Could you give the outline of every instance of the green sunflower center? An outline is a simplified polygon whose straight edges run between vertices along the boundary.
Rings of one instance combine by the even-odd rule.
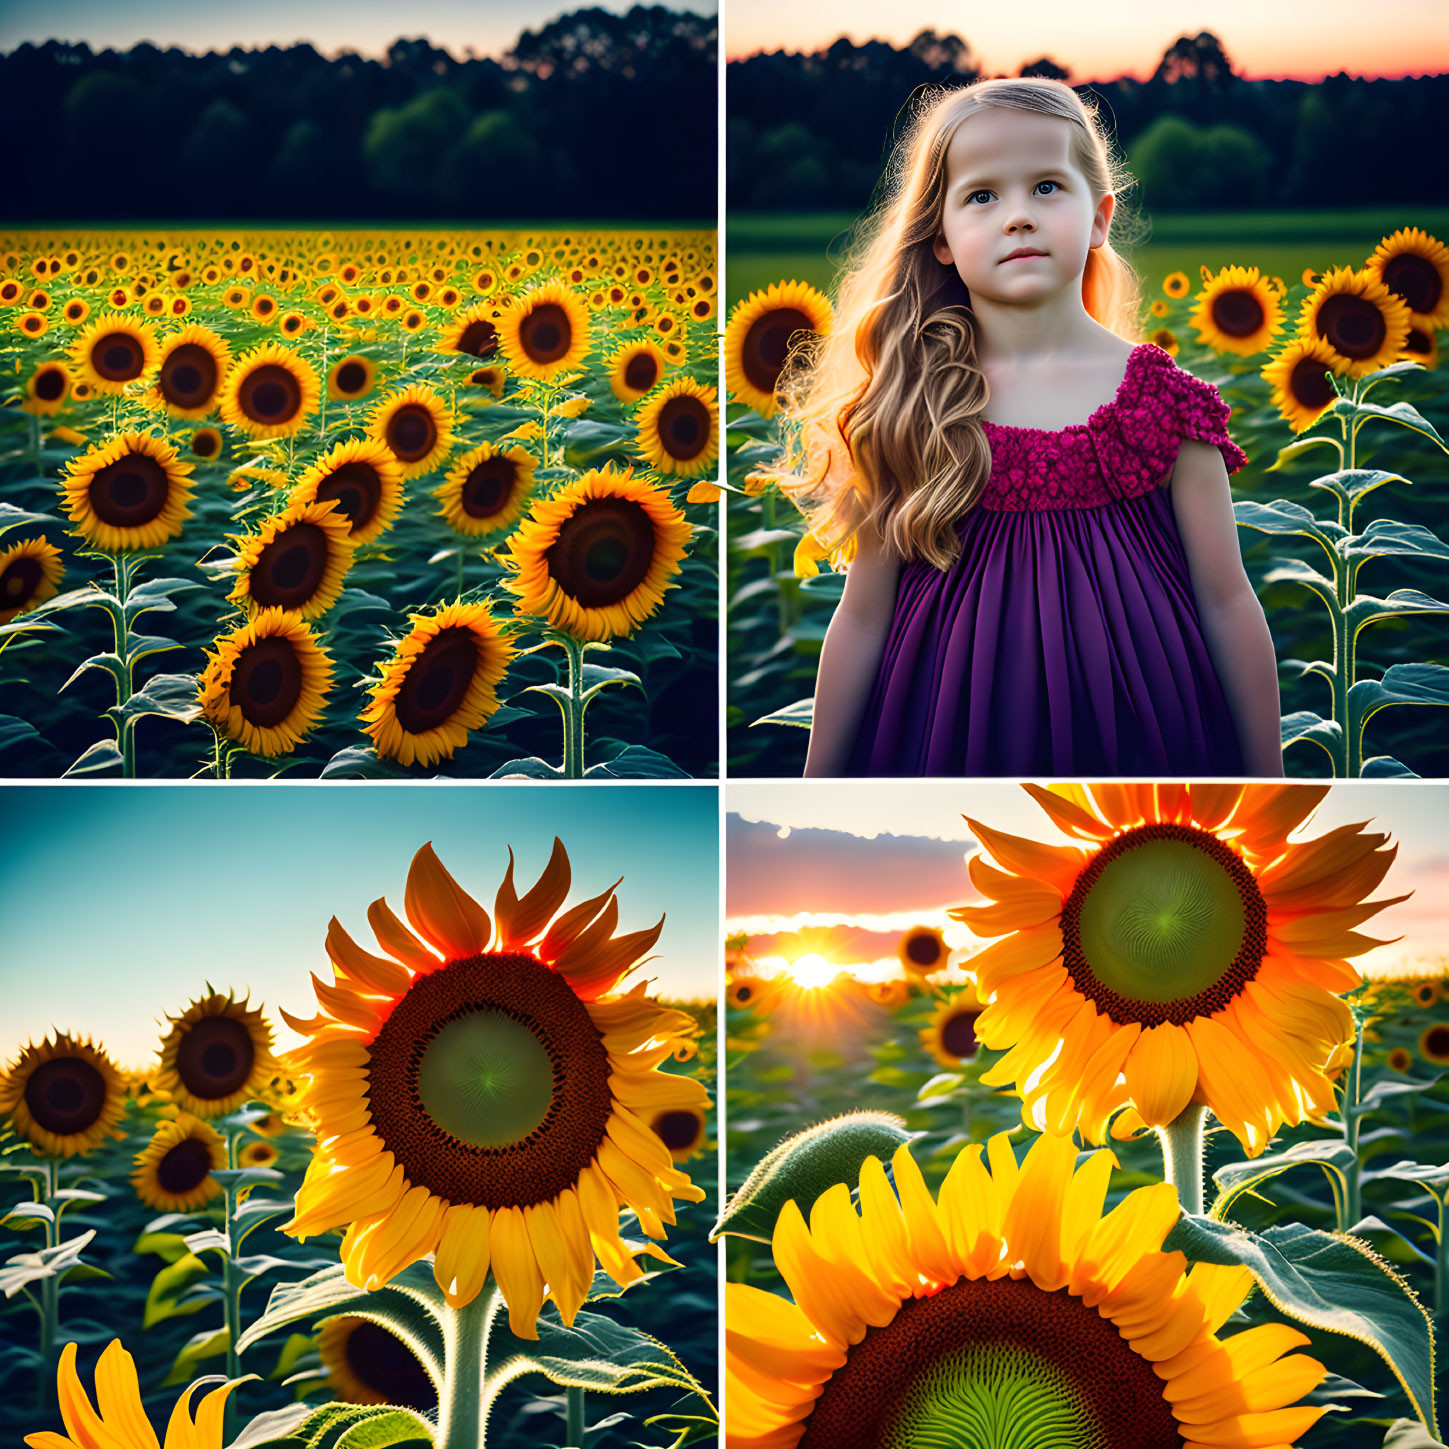
[[[424,1108],[442,1129],[461,1142],[478,1147],[501,1147],[523,1141],[541,1125],[553,1101],[554,1083],[551,1060],[537,1036],[519,1022],[500,1011],[481,1010],[446,1024],[429,1042],[418,1069],[418,1094]]]

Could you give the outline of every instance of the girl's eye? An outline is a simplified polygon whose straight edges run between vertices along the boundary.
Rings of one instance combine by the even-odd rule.
[[[974,203],[981,197],[990,198],[992,194],[989,190],[982,189],[973,193],[967,198],[968,202]]]
[[[1054,189],[1060,189],[1059,183],[1049,180],[1045,180],[1037,184],[1039,189],[1042,187],[1050,187]],[[1049,191],[1044,194],[1051,194]]]

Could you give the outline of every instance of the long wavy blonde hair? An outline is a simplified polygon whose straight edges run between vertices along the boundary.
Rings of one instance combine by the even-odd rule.
[[[983,80],[963,88],[928,89],[912,104],[909,124],[887,163],[881,203],[861,221],[842,273],[833,327],[822,337],[799,334],[781,377],[784,453],[767,474],[777,480],[809,519],[813,535],[828,552],[850,554],[856,531],[869,520],[894,554],[948,568],[961,550],[956,526],[990,477],[991,455],[980,419],[988,398],[968,291],[954,267],[940,263],[931,248],[942,227],[949,143],[964,120],[990,106],[1060,117],[1073,125],[1071,155],[1091,190],[1094,207],[1109,191],[1119,198],[1134,180],[1115,156],[1096,109],[1060,80],[1024,78]],[[1108,241],[1089,251],[1082,282],[1083,306],[1096,321],[1135,342],[1140,294],[1138,276]],[[1113,233],[1119,236],[1130,219],[1121,209],[1114,212]]]

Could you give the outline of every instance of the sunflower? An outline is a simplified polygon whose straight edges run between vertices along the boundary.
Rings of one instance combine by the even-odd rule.
[[[1248,356],[1263,352],[1284,323],[1278,293],[1256,267],[1226,266],[1198,294],[1190,320],[1201,341],[1219,351]]]
[[[484,604],[454,602],[429,615],[411,615],[412,629],[401,641],[370,692],[370,703],[359,716],[380,755],[425,767],[449,758],[468,743],[468,730],[481,727],[498,708],[497,689],[515,652]]]
[[[662,1109],[650,1114],[647,1120],[649,1128],[669,1150],[672,1160],[678,1165],[696,1156],[703,1147],[706,1131],[706,1114],[696,1107]]]
[[[1336,356],[1335,371],[1356,378],[1392,363],[1403,349],[1409,327],[1409,312],[1404,302],[1366,271],[1356,272],[1351,268],[1343,267],[1330,270],[1301,306],[1299,335],[1324,341]]]
[[[918,1031],[922,1046],[944,1069],[955,1070],[977,1055],[980,1045],[976,1032],[976,1022],[985,1006],[974,988],[969,985],[939,1003],[928,1026]]]
[[[392,526],[403,501],[402,466],[384,441],[372,438],[358,438],[338,443],[304,473],[291,494],[293,502],[337,502],[337,511],[348,518],[354,546],[371,542]]]
[[[305,621],[278,608],[270,608],[218,639],[198,683],[202,715],[220,732],[259,756],[274,757],[291,752],[320,720],[332,679],[332,661]]]
[[[270,1168],[277,1162],[279,1155],[277,1149],[268,1142],[262,1141],[253,1141],[241,1147],[237,1155],[238,1166],[243,1168],[252,1167]]]
[[[159,1212],[193,1212],[222,1195],[223,1187],[211,1174],[228,1166],[226,1142],[209,1124],[184,1111],[174,1119],[160,1122],[149,1144],[136,1156],[131,1181],[139,1199]]]
[[[1170,328],[1158,328],[1149,334],[1148,341],[1152,344],[1163,349],[1171,356],[1176,357],[1180,350],[1180,343],[1176,334]]]
[[[750,975],[739,975],[732,978],[727,986],[726,999],[729,1006],[738,1010],[750,1010],[767,1003],[775,994],[775,983],[767,979]]]
[[[21,315],[16,322],[17,327],[26,337],[35,338],[41,336],[48,330],[49,322],[43,313],[36,311],[30,311]]]
[[[929,976],[947,966],[950,953],[940,929],[924,925],[918,925],[907,930],[898,941],[897,954],[902,966],[909,975],[919,977]]]
[[[78,532],[93,547],[113,553],[154,549],[180,533],[189,510],[191,464],[179,461],[176,450],[166,439],[128,430],[70,460],[62,481],[63,503]]]
[[[126,1080],[102,1048],[62,1033],[27,1045],[0,1079],[0,1112],[9,1117],[13,1126],[38,1152],[63,1157],[87,1153],[102,1144],[107,1137],[122,1137],[116,1129],[125,1110]]]
[[[23,411],[38,416],[52,416],[61,409],[70,393],[72,380],[69,371],[59,362],[49,361],[40,364],[26,381]]]
[[[1387,1061],[1390,1069],[1399,1073],[1408,1073],[1413,1063],[1413,1056],[1407,1049],[1400,1047],[1391,1050],[1388,1055]]]
[[[173,417],[191,419],[202,418],[215,407],[230,359],[229,345],[209,327],[192,325],[164,339],[160,347],[159,368],[145,399],[148,406],[164,410]]]
[[[74,372],[98,392],[115,394],[123,392],[128,384],[144,377],[158,364],[159,350],[153,329],[145,323],[131,320],[114,314],[106,314],[90,323],[76,338],[69,350]]]
[[[619,1232],[618,1205],[630,1207],[651,1239],[675,1221],[672,1199],[704,1199],[645,1123],[650,1112],[705,1107],[707,1095],[698,1080],[656,1069],[695,1024],[687,1014],[656,1007],[641,982],[622,995],[615,988],[657,940],[663,924],[615,938],[618,909],[613,887],[556,917],[571,883],[567,853],[557,840],[543,877],[520,899],[514,890],[512,854],[491,918],[424,845],[412,860],[404,900],[407,925],[379,899],[367,913],[387,957],[359,948],[334,917],[326,940],[336,984],[314,980],[322,1013],[308,1022],[284,1015],[309,1040],[290,1054],[291,1064],[310,1079],[302,1101],[315,1120],[318,1144],[285,1231],[298,1239],[350,1223],[340,1251],[348,1282],[372,1290],[432,1252],[436,1281],[453,1307],[473,1301],[492,1267],[516,1336],[533,1339],[544,1296],[554,1299],[565,1324],[571,1324],[592,1283],[595,1257],[621,1286],[642,1276]]]
[[[494,399],[500,398],[506,387],[507,375],[501,367],[489,366],[476,369],[470,373],[466,382],[471,386],[487,389]]]
[[[533,488],[534,471],[539,460],[521,447],[504,448],[485,442],[463,455],[433,494],[440,502],[439,513],[455,532],[469,536],[482,536],[506,530],[523,515]]]
[[[134,1359],[115,1338],[101,1354],[96,1369],[96,1401],[101,1409],[94,1408],[76,1370],[77,1343],[67,1343],[62,1351],[57,1374],[57,1395],[67,1434],[43,1431],[25,1435],[25,1443],[35,1449],[155,1449],[158,1441],[145,1416]],[[228,1396],[244,1379],[230,1380],[206,1395],[198,1404],[193,1422],[190,1402],[196,1385],[191,1385],[182,1393],[169,1419],[165,1437],[165,1449],[222,1449],[224,1434],[224,1406]]]
[[[376,366],[370,359],[360,354],[352,353],[340,358],[329,371],[326,390],[328,398],[335,401],[353,401],[366,397],[372,390],[376,375]]]
[[[911,990],[909,982],[902,978],[891,978],[886,980],[868,983],[866,989],[868,997],[877,1004],[893,1010],[906,1004],[911,999]]]
[[[157,1087],[169,1094],[181,1109],[197,1117],[212,1118],[233,1111],[245,1101],[259,1095],[280,1066],[271,1053],[272,1029],[259,1009],[249,1008],[246,1001],[215,992],[190,1003],[182,1014],[168,1018],[170,1025],[160,1047],[160,1067],[153,1078]]]
[[[586,305],[562,284],[551,282],[531,289],[520,298],[516,307],[504,311],[497,321],[499,344],[508,360],[513,373],[519,377],[548,380],[582,362],[589,349],[588,312]]]
[[[223,449],[223,441],[221,433],[216,428],[204,427],[193,433],[190,442],[190,451],[194,456],[207,460],[219,457]]]
[[[368,436],[384,442],[401,466],[403,479],[418,476],[433,469],[451,450],[454,438],[452,415],[444,402],[430,386],[416,384],[391,394],[374,408],[369,421]]]
[[[1429,333],[1449,326],[1449,248],[1418,228],[1400,229],[1383,239],[1365,265],[1367,274],[1404,302],[1410,312],[1412,324]]]
[[[639,410],[636,444],[648,465],[663,473],[692,477],[712,472],[719,450],[717,393],[715,389],[701,384],[688,377],[679,377],[661,387]]]
[[[660,347],[650,340],[639,340],[627,343],[614,351],[608,358],[608,373],[610,388],[619,402],[630,403],[637,401],[651,391],[662,379],[670,363]]]
[[[1186,274],[1180,271],[1176,271],[1167,275],[1162,284],[1162,288],[1165,295],[1174,299],[1184,298],[1190,290],[1190,281]]]
[[[858,1212],[848,1183],[835,1184],[815,1201],[808,1226],[796,1202],[786,1203],[774,1231],[774,1260],[795,1301],[745,1284],[726,1284],[726,1342],[732,1449],[903,1449],[907,1446],[1030,1443],[1124,1449],[1292,1443],[1327,1409],[1294,1402],[1323,1380],[1323,1365],[1290,1350],[1310,1340],[1286,1324],[1267,1323],[1221,1341],[1217,1333],[1253,1285],[1247,1269],[1200,1263],[1187,1272],[1183,1253],[1161,1249],[1180,1212],[1174,1188],[1161,1183],[1136,1189],[1102,1215],[1114,1154],[1098,1150],[1076,1169],[1077,1148],[1068,1138],[1040,1137],[1019,1165],[1005,1133],[961,1150],[934,1200],[906,1144],[893,1156],[894,1191],[877,1157],[861,1167]]]
[[[825,295],[807,284],[792,280],[788,283],[772,283],[762,292],[754,292],[734,308],[724,336],[726,390],[739,402],[768,419],[777,412],[775,389],[789,352],[792,338],[801,333],[822,334],[831,326],[832,309]]]
[[[1411,325],[1399,360],[1416,361],[1426,368],[1433,369],[1438,366],[1439,356],[1436,335]]]
[[[1430,1024],[1421,1034],[1418,1045],[1420,1054],[1427,1061],[1437,1066],[1449,1065],[1449,1024],[1443,1023]]]
[[[1410,993],[1414,1004],[1422,1008],[1427,1008],[1435,1004],[1440,998],[1440,988],[1439,983],[1433,980],[1423,980],[1415,984]]]
[[[57,594],[59,582],[64,572],[60,551],[41,537],[23,540],[0,552],[0,625],[8,624],[23,613]]]
[[[500,313],[493,303],[476,303],[459,313],[444,330],[438,342],[438,351],[467,355],[485,360],[493,357],[498,349],[498,332],[496,321]]]
[[[1388,870],[1398,849],[1356,823],[1298,844],[1286,837],[1315,810],[1328,788],[1310,785],[1163,784],[1023,786],[1061,829],[1086,845],[1046,845],[967,820],[984,850],[969,861],[970,879],[990,903],[951,911],[978,935],[1004,937],[971,959],[980,992],[990,1003],[976,1025],[983,1045],[1010,1051],[982,1077],[987,1086],[1014,1084],[1024,1097],[1023,1119],[1039,1128],[1102,1140],[1109,1116],[1130,1103],[1148,1126],[1165,1127],[1192,1103],[1206,1105],[1255,1158],[1279,1128],[1333,1108],[1335,1099],[1324,1069],[1335,1049],[1355,1035],[1351,1013],[1337,995],[1362,983],[1345,958],[1380,943],[1352,929],[1393,901],[1363,902]]]
[[[549,499],[536,502],[529,515],[509,539],[506,563],[515,573],[506,586],[519,597],[519,610],[546,618],[552,626],[578,638],[600,641],[629,634],[657,610],[680,567],[693,528],[665,492],[634,476],[633,470],[609,467],[584,473]]]
[[[421,1362],[401,1339],[382,1325],[356,1315],[343,1315],[323,1320],[318,1337],[318,1349],[335,1397],[345,1403],[398,1405],[424,1414],[438,1407],[438,1391]]]
[[[278,608],[311,620],[330,610],[340,596],[355,547],[350,536],[350,521],[334,500],[308,502],[293,499],[285,510],[266,519],[258,533],[238,539],[237,569],[239,577],[228,598],[251,616],[267,608]]]
[[[259,439],[288,436],[298,431],[318,405],[322,391],[315,370],[305,358],[278,343],[267,343],[244,352],[227,371],[220,400],[222,419],[252,438]]]
[[[1284,349],[1262,370],[1262,376],[1272,387],[1271,400],[1296,434],[1318,422],[1338,396],[1327,374],[1341,370],[1342,362],[1327,342],[1317,338],[1300,336],[1291,339]]]

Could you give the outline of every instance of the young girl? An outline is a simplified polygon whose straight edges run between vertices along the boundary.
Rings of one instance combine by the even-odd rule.
[[[806,775],[1282,775],[1276,658],[1264,616],[1242,567],[1227,475],[1247,460],[1227,434],[1228,405],[1154,345],[1131,345],[1138,302],[1135,277],[1108,242],[1120,176],[1096,117],[1070,87],[1052,80],[987,80],[928,99],[894,157],[890,196],[861,261],[844,280],[833,331],[791,359],[784,390],[790,428],[779,474],[826,548],[854,555],[821,655]]]

